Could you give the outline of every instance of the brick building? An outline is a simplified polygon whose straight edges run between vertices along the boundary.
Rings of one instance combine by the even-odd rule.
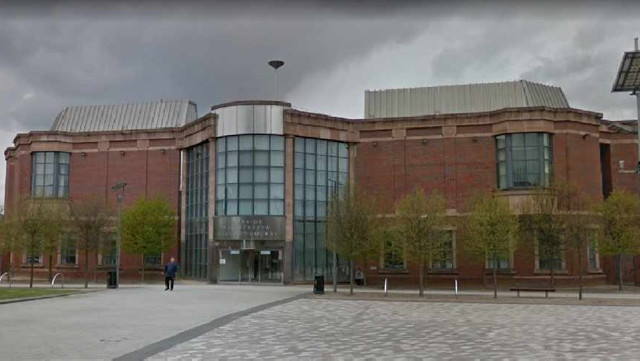
[[[318,273],[331,280],[332,258],[324,246],[327,202],[333,190],[353,182],[384,201],[391,213],[396,202],[417,187],[439,191],[446,196],[451,238],[448,258],[433,267],[428,283],[450,283],[455,277],[465,284],[482,283],[484,266],[466,254],[458,220],[468,211],[470,198],[479,192],[492,192],[516,207],[535,187],[548,184],[551,176],[579,187],[593,199],[600,199],[615,189],[638,190],[637,176],[618,172],[619,160],[631,166],[637,163],[636,127],[627,122],[607,122],[597,113],[571,108],[560,88],[523,81],[501,83],[373,91],[365,93],[365,118],[347,119],[296,110],[288,103],[276,101],[240,101],[213,106],[210,112],[197,119],[193,102],[154,102],[140,105],[68,108],[59,115],[50,131],[37,131],[16,135],[13,147],[7,149],[6,211],[9,215],[21,195],[79,198],[100,195],[107,204],[114,205],[113,183],[127,182],[123,206],[131,205],[137,198],[161,193],[170,199],[179,217],[175,251],[146,259],[155,266],[171,255],[179,255],[184,277],[219,282],[309,282]],[[381,251],[380,258],[363,267],[371,284],[389,278],[394,285],[416,283],[416,268],[400,255]],[[522,245],[510,258],[499,263],[501,277],[506,280],[549,277],[533,246]],[[599,284],[616,280],[612,264],[592,247],[586,250],[587,283]],[[56,269],[72,278],[83,255],[63,246],[55,262]],[[143,260],[140,256],[122,255],[122,278],[138,278]],[[577,277],[577,260],[566,254],[557,282],[572,285]],[[100,273],[112,268],[112,256],[100,254],[90,262],[98,262]],[[338,278],[346,281],[348,271],[345,262],[339,261]],[[627,265],[625,280],[636,281],[638,270]],[[26,257],[15,252],[13,262],[26,268]],[[41,258],[41,271],[44,275],[47,260]]]

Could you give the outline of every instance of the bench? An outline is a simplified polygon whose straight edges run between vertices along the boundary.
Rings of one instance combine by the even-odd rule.
[[[510,291],[517,291],[517,297],[520,297],[520,292],[545,292],[545,298],[548,298],[548,292],[555,292],[555,288],[547,283],[543,284],[537,283],[530,283],[526,284],[519,284],[514,287],[510,287]]]

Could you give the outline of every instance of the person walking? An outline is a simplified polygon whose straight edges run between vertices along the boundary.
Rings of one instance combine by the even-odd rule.
[[[171,257],[169,262],[165,265],[164,269],[165,287],[166,285],[165,291],[169,290],[173,291],[174,285],[175,276],[176,276],[178,269],[178,265],[176,262],[174,257]]]

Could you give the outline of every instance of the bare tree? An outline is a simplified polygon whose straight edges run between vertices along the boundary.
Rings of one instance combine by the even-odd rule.
[[[78,248],[84,252],[84,287],[87,288],[89,281],[89,254],[97,251],[101,242],[108,233],[111,221],[110,214],[103,201],[93,198],[89,198],[81,201],[76,201],[71,204],[71,224],[75,232],[74,232],[79,242]]]
[[[397,227],[403,239],[408,259],[419,264],[419,295],[424,296],[425,280],[425,271],[430,270],[433,263],[439,260],[446,246],[446,241],[443,230],[445,223],[446,210],[444,197],[438,193],[434,193],[427,197],[421,188],[405,196],[397,206]]]
[[[474,200],[472,213],[465,219],[466,241],[466,249],[478,258],[484,263],[489,259],[493,262],[492,272],[493,280],[494,298],[497,298],[497,275],[498,261],[504,258],[508,259],[516,247],[516,235],[518,223],[516,216],[512,214],[508,204],[496,198],[486,195],[482,195]]]

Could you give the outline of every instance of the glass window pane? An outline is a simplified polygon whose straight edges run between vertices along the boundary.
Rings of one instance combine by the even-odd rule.
[[[305,217],[314,217],[315,215],[315,201],[306,201],[304,202],[305,206]]]
[[[45,186],[44,189],[44,197],[53,197],[53,185],[49,185],[51,186]]]
[[[295,143],[294,148],[295,152],[305,153],[304,152],[304,138],[295,137]]]
[[[225,187],[216,187],[216,199],[224,199],[225,197]]]
[[[269,150],[269,135],[255,135],[254,141],[255,143],[255,149],[264,150]]]
[[[45,162],[48,163],[53,164],[54,162],[54,152],[46,152],[45,155]]]
[[[227,183],[237,183],[238,181],[238,168],[233,168],[229,167],[228,169],[227,167]]]
[[[282,184],[271,184],[270,187],[270,198],[273,199],[284,199],[284,185]]]
[[[50,175],[52,175],[54,172],[54,165],[52,162],[51,164],[47,163],[46,165],[45,163],[45,174]]]
[[[339,158],[339,171],[342,172],[348,172],[348,158]]]
[[[319,186],[317,187],[316,188],[316,199],[319,201],[326,201],[327,199],[327,191],[326,187],[323,187]]]
[[[305,200],[315,200],[315,195],[316,195],[314,186],[306,186],[305,189]]]
[[[284,168],[271,168],[270,177],[270,182],[273,183],[284,183]]]
[[[295,201],[294,206],[294,210],[295,216],[300,217],[304,216],[304,201]]]
[[[337,154],[341,157],[348,157],[348,145],[345,143],[339,143],[338,150],[339,148],[339,154]]]
[[[317,153],[322,155],[326,155],[327,154],[328,142],[325,140],[318,140],[317,145]]]
[[[307,138],[305,142],[305,151],[306,153],[315,154],[316,152],[316,140],[314,139]]]
[[[539,133],[525,133],[525,144],[528,146],[536,146],[538,145]]]
[[[239,215],[251,215],[253,211],[253,201],[251,200],[240,200],[239,203]]]
[[[272,215],[284,215],[284,201],[282,200],[271,200],[270,203],[270,210],[269,214]]]
[[[240,136],[239,137],[239,150],[252,150],[253,148],[253,136],[251,135],[242,135]]]
[[[254,198],[259,199],[269,198],[268,197],[268,185],[266,184],[258,184],[254,185]]]
[[[252,166],[253,164],[253,152],[249,151],[241,151],[239,157],[239,165],[242,166]]]
[[[44,163],[45,159],[45,153],[43,152],[35,152],[34,155],[36,163]]]
[[[216,150],[218,153],[226,151],[225,150],[225,138],[218,138],[216,141]]]
[[[496,137],[497,145],[498,149],[503,149],[506,147],[505,136],[503,135],[501,135]]]
[[[279,150],[284,151],[284,137],[282,136],[271,136],[271,150]]]
[[[227,162],[226,166],[230,167],[234,167],[238,166],[238,153],[237,151],[227,152]]]
[[[240,168],[239,179],[239,183],[252,183],[253,181],[253,168],[247,167],[242,167],[244,168]]]
[[[269,204],[269,200],[256,200],[254,203],[254,214],[257,215],[268,215],[269,213],[268,208]]]
[[[304,195],[304,187],[299,186],[295,186],[294,192],[295,194],[295,199],[298,200],[302,200]]]
[[[317,174],[317,185],[327,185],[327,172],[325,171],[318,171]]]
[[[263,183],[265,183],[269,181],[269,168],[255,168],[254,171],[254,182],[259,183],[265,182]]]
[[[338,169],[338,158],[332,157],[329,158],[328,169],[330,171],[337,171]]]
[[[44,175],[44,171],[45,167],[44,164],[36,164],[35,169],[35,174],[38,175]]]
[[[46,174],[44,180],[44,184],[47,186],[53,186],[54,182],[54,178],[53,174]]]
[[[317,156],[317,169],[320,170],[327,170],[327,157],[325,156]]]
[[[238,149],[238,136],[232,136],[226,138],[227,147],[227,151],[237,151]]]
[[[236,184],[229,184],[225,186],[226,192],[226,198],[229,199],[237,199],[238,197],[238,185]]]
[[[305,170],[305,184],[310,185],[315,185],[315,175],[316,175],[315,171],[311,170],[307,170],[306,172]]]
[[[258,166],[269,166],[269,152],[267,151],[257,151],[253,154],[255,154],[255,165]]]
[[[216,184],[220,185],[225,183],[225,171],[224,169],[220,169],[216,171]]]
[[[306,169],[315,169],[316,167],[316,156],[313,154],[306,154],[306,158],[305,165]]]
[[[253,185],[249,184],[241,184],[239,187],[239,197],[245,199],[249,199],[253,197]]]
[[[216,168],[224,168],[226,165],[225,160],[226,162],[226,153],[222,152],[224,153],[218,153],[216,156]]]
[[[284,152],[282,151],[271,151],[271,166],[284,166]]]
[[[516,134],[511,134],[511,146],[514,147],[523,147],[524,145],[524,134],[522,133],[514,133]]]
[[[300,168],[300,169],[304,168],[304,163],[305,157],[303,153],[295,153],[295,168]]]
[[[294,174],[294,183],[297,184],[304,184],[304,170],[300,169],[295,169]]]
[[[542,133],[543,141],[543,145],[546,146],[550,146],[550,134],[544,133],[543,135]]]
[[[328,145],[328,155],[331,156],[338,156],[338,143],[336,142],[329,142]]]
[[[59,153],[59,163],[64,164],[69,164],[69,153],[68,153],[63,152]]]
[[[236,200],[228,200],[227,203],[226,215],[237,215],[238,213],[237,209],[238,203]]]

